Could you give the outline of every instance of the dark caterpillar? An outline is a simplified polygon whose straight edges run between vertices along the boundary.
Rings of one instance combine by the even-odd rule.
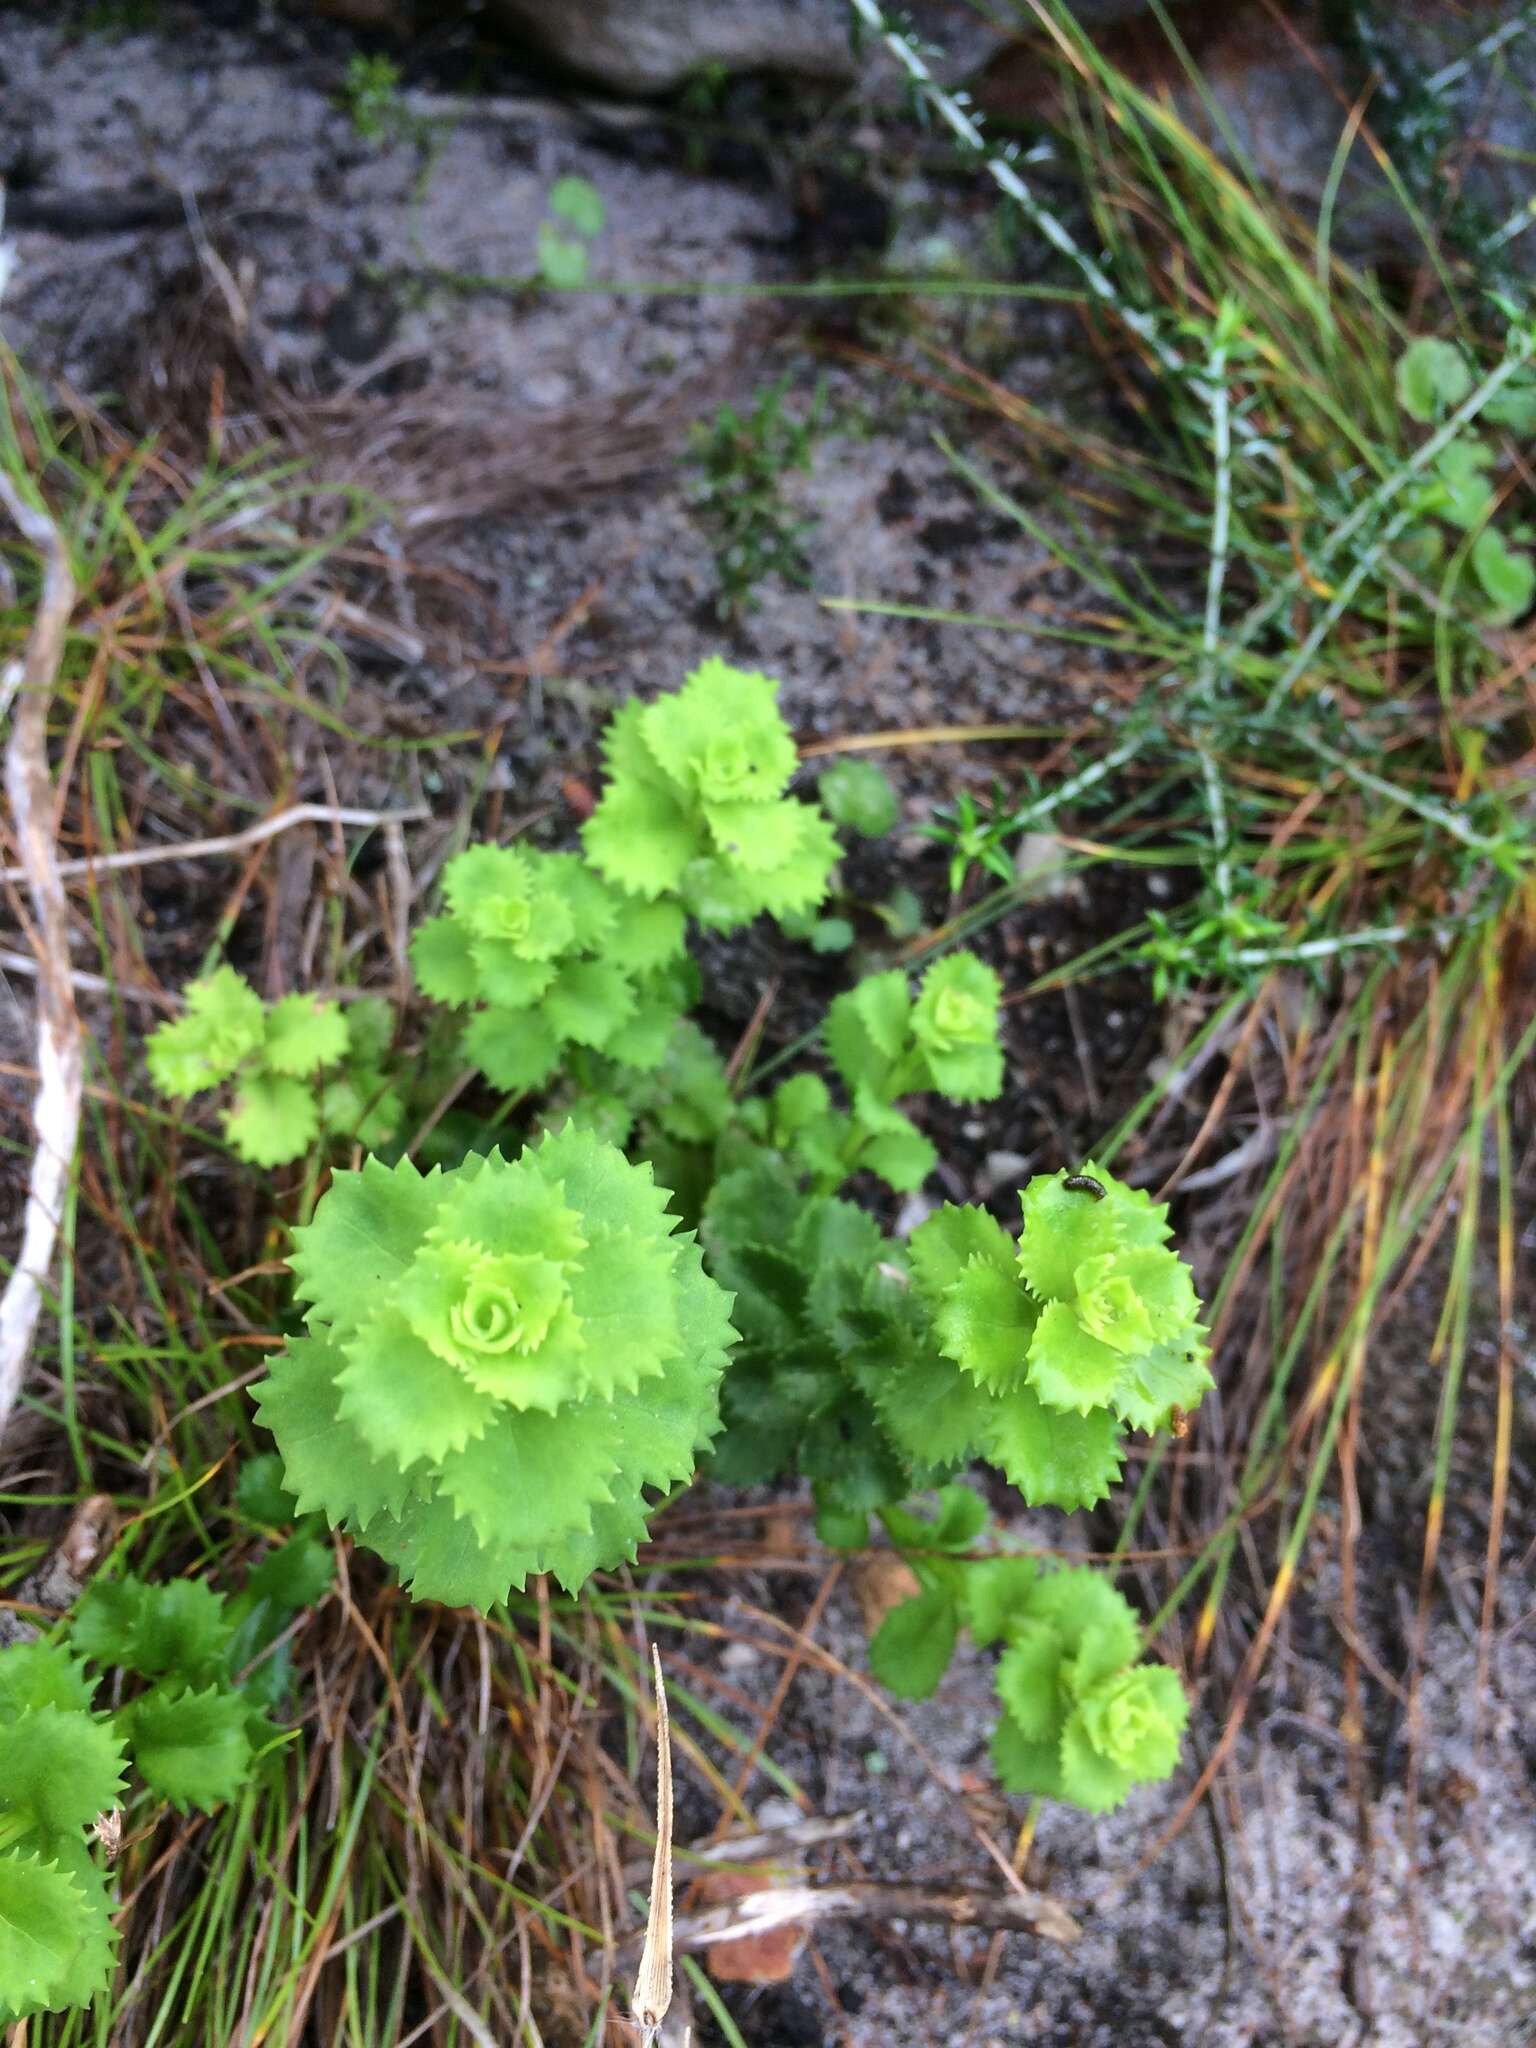
[[[1090,1194],[1096,1201],[1103,1200],[1106,1192],[1099,1180],[1084,1174],[1075,1174],[1066,1177],[1063,1183],[1065,1188]]]

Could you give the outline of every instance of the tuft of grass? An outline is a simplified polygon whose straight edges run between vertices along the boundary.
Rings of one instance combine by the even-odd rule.
[[[1011,834],[1054,830],[1089,865],[1155,864],[1180,877],[1176,901],[1075,962],[1069,981],[1139,962],[1185,1022],[1156,1081],[1099,1149],[1196,1204],[1211,1254],[1214,1336],[1225,1364],[1219,1441],[1172,1445],[1145,1466],[1118,1543],[1123,1555],[1145,1540],[1191,1561],[1157,1590],[1155,1628],[1181,1629],[1192,1669],[1214,1659],[1230,1684],[1223,1730],[1175,1827],[1182,1824],[1229,1754],[1324,1519],[1340,1552],[1352,1777],[1363,1800],[1357,1559],[1361,1465],[1373,1405],[1425,1432],[1420,1583],[1407,1678],[1410,1795],[1416,1785],[1419,1676],[1475,1333],[1499,1327],[1498,1426],[1470,1509],[1487,1521],[1481,1660],[1487,1666],[1508,1494],[1514,1186],[1511,1093],[1536,1041],[1536,840],[1525,795],[1535,749],[1526,632],[1491,626],[1464,547],[1433,555],[1435,459],[1526,376],[1536,334],[1523,307],[1438,289],[1435,249],[1412,318],[1330,246],[1330,201],[1310,226],[1106,60],[1056,0],[1028,1],[1059,91],[1058,143],[1076,192],[1055,215],[1026,187],[1019,202],[1082,278],[1081,313],[1109,401],[1086,420],[1051,411],[922,339],[894,369],[966,406],[987,428],[986,452],[948,452],[981,498],[1075,573],[1081,596],[1010,620],[860,603],[853,607],[1063,639],[1094,652],[1107,717],[1091,721],[1055,783],[938,824],[954,851],[956,880],[972,860],[1003,876]],[[1458,405],[1429,430],[1404,417],[1394,371],[1412,330],[1450,335],[1475,367]],[[1494,435],[1499,520],[1530,517],[1529,474],[1516,438]],[[971,128],[922,77],[921,52],[893,32],[892,49],[954,134]],[[957,916],[972,929],[1020,900],[1007,881]],[[1399,1396],[1398,1361],[1423,1355],[1424,1383]],[[1084,841],[1073,822],[1109,791],[1114,801]],[[994,153],[995,182],[1020,181]]]

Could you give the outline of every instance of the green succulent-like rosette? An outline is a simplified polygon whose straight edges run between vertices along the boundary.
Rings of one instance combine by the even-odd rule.
[[[741,671],[713,657],[692,673],[684,687],[645,706],[632,702],[615,715],[603,742],[611,779],[582,836],[589,859],[616,887],[646,899],[675,898],[704,926],[730,930],[765,912],[783,918],[813,910],[823,901],[838,850],[832,826],[818,805],[784,795],[798,760],[793,739],[776,706],[777,684],[760,673]]]
[[[391,1562],[418,1597],[486,1608],[537,1572],[550,1572],[572,1591],[593,1571],[632,1557],[645,1534],[646,1488],[666,1489],[686,1480],[718,1424],[718,1385],[730,1343],[729,1298],[704,1272],[691,1234],[679,1233],[649,1170],[590,1133],[568,1126],[508,1161],[497,1153],[423,1176],[408,1162],[337,1176],[290,1260],[311,1333],[292,1342],[255,1394],[301,1511],[319,1509]]]
[[[1018,1583],[1018,1601],[1001,1620],[988,1613],[988,1631],[1004,1634],[1006,1644],[996,1670],[996,1689],[1003,1709],[991,1749],[1001,1781],[1009,1791],[1063,1799],[1091,1811],[1107,1811],[1120,1804],[1135,1785],[1165,1779],[1176,1768],[1189,1705],[1177,1675],[1165,1665],[1137,1663],[1141,1635],[1133,1609],[1099,1572],[1072,1567]]]
[[[984,1396],[988,1410],[980,1445],[1022,1490],[1030,1504],[1076,1509],[1103,1499],[1120,1474],[1123,1428],[1164,1429],[1197,1405],[1211,1384],[1199,1304],[1188,1268],[1167,1244],[1166,1210],[1090,1163],[1072,1186],[1064,1174],[1037,1176],[1022,1193],[1023,1230],[1016,1245],[996,1221],[980,1210],[947,1206],[921,1225],[910,1244],[915,1279],[931,1305],[937,1346]]]

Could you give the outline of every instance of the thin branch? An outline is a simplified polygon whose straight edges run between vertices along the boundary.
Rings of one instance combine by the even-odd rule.
[[[389,812],[346,808],[315,802],[296,804],[236,833],[151,848],[131,849],[55,862],[55,873],[62,877],[136,868],[168,860],[187,860],[238,853],[306,823],[360,827],[396,827],[428,818],[430,811],[424,806]],[[0,869],[0,880],[11,881],[30,879],[25,864]]]
[[[1017,1892],[981,1891],[968,1884],[929,1886],[871,1880],[853,1882],[769,1887],[678,1919],[673,1930],[674,1948],[681,1953],[754,1937],[786,1925],[811,1925],[828,1920],[923,1921],[962,1927],[1021,1932],[1068,1945],[1080,1938],[1081,1926],[1059,1901],[1030,1889]]]
[[[0,1300],[0,1441],[19,1393],[59,1235],[79,1130],[83,1077],[81,1034],[74,1001],[66,899],[53,835],[54,795],[47,754],[48,715],[75,600],[75,586],[62,533],[48,513],[21,494],[11,477],[0,472],[0,502],[42,560],[43,580],[35,617],[20,664],[19,695],[4,763],[4,781],[20,862],[5,878],[26,883],[32,907],[38,965],[37,1067],[39,1083],[33,1106],[35,1148],[29,1172],[20,1249]]]

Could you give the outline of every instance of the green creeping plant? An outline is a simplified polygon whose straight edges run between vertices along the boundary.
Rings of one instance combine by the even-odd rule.
[[[94,1665],[135,1675],[148,1683],[118,1710],[117,1725],[127,1739],[131,1761],[149,1790],[179,1810],[209,1810],[235,1797],[256,1769],[259,1756],[279,1743],[281,1733],[267,1716],[281,1705],[291,1671],[285,1650],[269,1651],[292,1616],[324,1597],[335,1577],[331,1548],[310,1529],[301,1529],[266,1553],[236,1595],[224,1596],[203,1581],[184,1579],[154,1584],[131,1574],[91,1582],[67,1622],[69,1645]]]
[[[289,1260],[309,1322],[254,1392],[300,1512],[318,1509],[393,1564],[416,1596],[486,1609],[544,1570],[573,1592],[592,1572],[633,1557],[646,1529],[646,1488],[665,1489],[691,1478],[698,1453],[718,1429],[718,1385],[734,1335],[728,1295],[705,1274],[692,1233],[679,1233],[651,1173],[593,1134],[570,1125],[505,1160],[497,1151],[424,1176],[408,1160],[337,1175]]]
[[[68,1651],[40,1640],[0,1649],[0,2024],[88,2003],[110,1978],[116,1950],[107,1880],[90,1853],[86,1834],[93,1820],[117,1807],[123,1786],[123,1741],[110,1716],[92,1711],[95,1684]]]
[[[762,674],[738,670],[712,657],[691,674],[684,687],[645,706],[631,701],[612,719],[603,743],[611,778],[582,835],[588,859],[617,888],[649,900],[676,900],[703,926],[729,931],[766,912],[779,918],[811,911],[824,902],[838,848],[833,826],[817,804],[784,795],[798,764],[794,739],[776,707],[777,685]]]
[[[386,1078],[385,1065],[394,1026],[388,1003],[367,997],[343,1011],[340,1005],[299,992],[267,1005],[234,969],[224,966],[187,986],[185,1014],[157,1027],[145,1044],[149,1077],[163,1094],[182,1100],[232,1081],[234,1098],[222,1119],[225,1136],[239,1159],[266,1168],[300,1157],[323,1131],[374,1145],[388,1142],[404,1113],[399,1098]]]
[[[722,1389],[723,1430],[710,1456],[710,1476],[728,1485],[767,1484],[796,1469],[812,1482],[820,1532],[827,1541],[862,1544],[870,1511],[901,1499],[967,1455],[984,1401],[933,1348],[927,1317],[908,1283],[904,1255],[863,1209],[832,1197],[801,1194],[779,1164],[761,1158],[716,1180],[700,1228],[710,1269],[734,1294],[733,1318],[743,1337]]]
[[[1472,537],[1467,555],[1483,616],[1494,626],[1507,626],[1526,614],[1536,596],[1536,560],[1528,550],[1510,547],[1506,531],[1490,522],[1499,510],[1499,496],[1492,475],[1498,452],[1492,442],[1466,429],[1452,438],[1437,455],[1421,498],[1426,522],[1410,536],[1410,548],[1421,571],[1437,567],[1444,550],[1434,519]],[[1438,424],[1471,394],[1475,379],[1472,365],[1458,343],[1423,335],[1409,342],[1397,364],[1396,389],[1400,406],[1410,418],[1424,425]],[[1526,439],[1536,427],[1536,375],[1528,367],[1519,371],[1484,406],[1482,417]],[[1518,528],[1512,537],[1525,542],[1532,538],[1528,528]]]
[[[871,1668],[900,1698],[926,1698],[936,1689],[965,1627],[978,1647],[1002,1646],[994,1677],[1001,1713],[990,1747],[999,1779],[1010,1792],[1056,1798],[1097,1813],[1117,1807],[1135,1785],[1167,1778],[1177,1766],[1189,1705],[1176,1673],[1161,1664],[1139,1662],[1142,1635],[1134,1612],[1104,1574],[1083,1566],[1041,1571],[1033,1559],[1021,1555],[959,1556],[974,1546],[987,1519],[983,1503],[963,1487],[948,1486],[933,1523],[899,1510],[884,1510],[881,1518],[919,1577],[921,1592],[889,1612],[870,1643]]]
[[[1167,1243],[1166,1209],[1089,1162],[1079,1175],[1037,1175],[1021,1194],[1023,1227],[1016,1245],[997,1222],[979,1209],[945,1206],[913,1232],[909,1247],[915,1283],[930,1305],[937,1347],[1004,1407],[995,1458],[1033,1506],[1086,1507],[1105,1497],[1120,1473],[1123,1429],[1165,1430],[1198,1404],[1211,1382],[1199,1306],[1189,1269]]]
[[[424,923],[411,944],[412,963],[422,991],[437,1001],[474,1010],[463,1035],[464,1056],[509,1094],[537,1087],[550,1078],[572,1047],[599,1050],[624,1067],[651,1068],[661,1060],[680,1016],[698,991],[685,951],[685,917],[675,902],[634,903],[575,855],[478,844],[448,862],[443,878],[446,912]]]
[[[816,1075],[800,1073],[781,1085],[770,1099],[743,1104],[743,1123],[752,1134],[815,1176],[819,1192],[830,1192],[861,1167],[873,1171],[900,1193],[918,1188],[937,1164],[936,1150],[906,1114],[894,1106],[898,1098],[920,1091],[936,1092],[957,1103],[993,1099],[1002,1091],[1004,1063],[998,1036],[1001,987],[997,975],[973,955],[959,951],[934,962],[925,972],[914,1000],[905,973],[895,970],[866,977],[831,1004],[824,1033],[826,1048],[849,1096],[849,1112],[834,1110],[826,1084]]]
[[[711,1475],[729,1485],[765,1484],[794,1469],[811,1480],[823,1539],[852,1546],[867,1540],[867,1518],[979,1457],[997,1465],[1033,1505],[1075,1510],[1103,1500],[1119,1475],[1123,1422],[1149,1429],[1168,1425],[1175,1407],[1193,1407],[1209,1382],[1188,1270],[1163,1244],[1162,1212],[1097,1169],[1090,1177],[1099,1195],[1043,1175],[1024,1193],[1027,1255],[1041,1293],[1030,1293],[1019,1265],[1024,1253],[979,1209],[944,1208],[919,1228],[905,1246],[886,1239],[866,1211],[834,1197],[799,1191],[777,1162],[763,1158],[716,1181],[700,1230],[710,1270],[735,1293],[734,1319],[743,1336],[722,1391],[723,1431],[711,1457]],[[1099,1363],[1105,1351],[1126,1380],[1103,1399],[1098,1385],[1062,1396],[1069,1375]],[[1139,1336],[1155,1309],[1165,1330],[1182,1329],[1180,1347]],[[1105,1330],[1117,1315],[1118,1351],[1077,1319]],[[1057,1317],[1046,1289],[1066,1288]],[[1125,1297],[1130,1279],[1144,1290],[1139,1304]],[[1109,1265],[1103,1248],[1128,1239]]]

